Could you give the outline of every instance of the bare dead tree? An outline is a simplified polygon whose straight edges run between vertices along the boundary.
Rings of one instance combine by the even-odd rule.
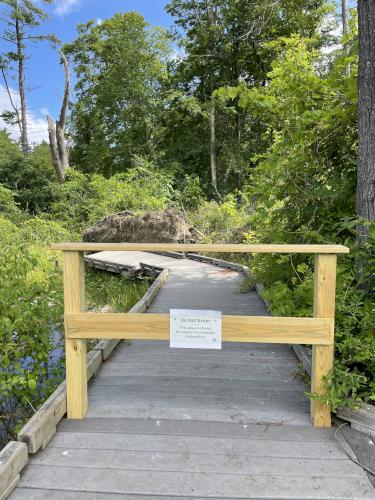
[[[69,166],[69,157],[65,139],[65,132],[67,113],[70,91],[70,75],[69,64],[65,55],[62,51],[60,51],[61,61],[64,66],[65,74],[65,84],[64,95],[59,118],[55,123],[51,117],[47,116],[49,138],[52,161],[58,178],[62,184],[65,180],[65,173]]]
[[[18,126],[20,133],[20,143],[23,154],[27,157],[30,151],[28,132],[28,114],[26,64],[28,58],[27,53],[30,45],[45,41],[56,44],[57,40],[56,36],[49,34],[34,34],[36,30],[48,16],[41,6],[51,4],[52,0],[0,0],[1,8],[1,22],[0,39],[7,43],[0,50],[1,54],[0,63],[2,75],[5,83],[11,109],[1,113],[2,117],[7,124]],[[12,92],[8,84],[8,77],[14,76],[17,82],[17,98],[12,99]]]

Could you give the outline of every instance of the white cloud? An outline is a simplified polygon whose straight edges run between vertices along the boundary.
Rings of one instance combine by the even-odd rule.
[[[78,7],[82,0],[58,0],[55,7],[54,12],[58,15],[62,17],[74,10],[77,6]]]
[[[99,17],[96,21],[96,24],[100,26],[103,22],[104,21],[100,18]]]
[[[28,127],[28,132],[30,145],[38,144],[48,139],[48,129],[45,115],[49,113],[46,108],[42,108],[40,112],[32,111],[29,112],[27,117]],[[6,110],[12,110],[9,100],[5,87],[0,84],[0,113]],[[14,140],[19,140],[20,134],[19,129],[17,125],[13,126],[6,124],[1,117],[0,120],[0,130],[6,129]],[[10,88],[13,100],[17,107],[19,107],[19,95],[14,89]]]

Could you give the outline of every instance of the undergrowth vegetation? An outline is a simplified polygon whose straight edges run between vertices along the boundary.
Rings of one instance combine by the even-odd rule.
[[[334,410],[343,405],[356,406],[362,401],[375,401],[375,225],[369,221],[358,221],[355,217],[356,156],[357,152],[357,105],[356,88],[357,48],[355,43],[346,58],[340,52],[334,59],[328,72],[318,72],[320,54],[311,47],[309,41],[296,36],[278,41],[278,55],[269,74],[269,86],[248,90],[243,84],[236,88],[222,88],[217,93],[218,98],[228,100],[238,98],[243,109],[262,120],[266,129],[265,135],[268,145],[266,151],[255,158],[256,164],[249,189],[250,199],[256,200],[256,208],[250,218],[250,229],[244,236],[245,241],[251,243],[336,243],[350,246],[351,254],[338,259],[335,353],[334,373],[326,380],[326,393],[318,398],[329,403]],[[302,255],[256,255],[250,264],[255,276],[266,288],[264,295],[271,305],[272,312],[277,315],[294,316],[311,316],[313,305],[313,263],[310,257]],[[357,227],[367,224],[368,236],[365,242],[359,238]],[[348,64],[352,70],[343,77],[343,70]]]
[[[26,214],[15,204],[12,192],[0,186],[0,343],[0,447],[10,439],[17,439],[18,430],[64,378],[64,349],[62,329],[63,297],[62,268],[59,255],[50,251],[49,247],[52,242],[69,241],[74,236],[65,224]],[[148,289],[148,281],[108,275],[90,270],[86,274],[87,294],[87,307],[94,310],[107,305],[114,310],[127,312]]]
[[[3,130],[0,134],[0,440],[14,439],[21,424],[31,415],[63,377],[63,349],[60,334],[63,308],[61,258],[49,250],[50,243],[81,240],[82,230],[108,214],[127,210],[138,213],[177,207],[200,232],[207,243],[335,243],[348,245],[352,253],[338,258],[335,353],[334,371],[326,380],[325,395],[309,395],[329,403],[333,410],[346,405],[356,407],[362,402],[375,401],[375,224],[367,220],[357,220],[355,202],[358,144],[357,110],[358,45],[356,16],[352,11],[343,48],[322,23],[333,18],[332,5],[324,0],[298,0],[272,3],[267,22],[255,37],[249,26],[255,26],[269,2],[258,2],[234,1],[218,2],[220,23],[212,27],[203,2],[171,1],[167,9],[177,20],[178,32],[186,31],[180,58],[169,60],[168,35],[161,29],[150,29],[142,17],[136,13],[119,14],[99,25],[92,21],[78,27],[77,39],[66,47],[77,82],[70,115],[71,164],[61,185],[57,180],[46,142],[25,153]],[[312,316],[314,263],[310,255],[225,256],[249,265],[256,280],[265,286],[264,296],[276,316]],[[117,311],[128,310],[147,289],[147,281],[137,281],[90,270],[87,274],[87,302],[90,310],[107,305]],[[357,231],[366,226],[366,239]]]

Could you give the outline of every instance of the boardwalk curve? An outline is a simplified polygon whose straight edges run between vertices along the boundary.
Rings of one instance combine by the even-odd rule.
[[[320,499],[375,499],[375,491],[363,470],[352,462],[337,443],[333,429],[314,429],[310,423],[309,402],[303,392],[309,388],[296,378],[297,360],[288,345],[224,343],[222,351],[184,350],[170,350],[166,342],[137,341],[129,345],[122,341],[89,388],[89,410],[86,420],[62,420],[55,437],[45,450],[30,458],[19,485],[11,496],[12,500],[31,499],[162,499],[182,498]],[[148,311],[152,313],[168,312],[170,308],[213,309],[229,314],[267,315],[263,303],[255,292],[239,294],[242,276],[237,272],[198,262],[141,252],[100,252],[92,257],[105,262],[114,262],[136,266],[141,262],[170,269],[171,275]]]

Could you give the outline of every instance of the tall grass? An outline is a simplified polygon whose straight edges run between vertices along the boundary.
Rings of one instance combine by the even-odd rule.
[[[150,284],[150,279],[147,278],[143,279],[133,278],[110,274],[106,272],[92,269],[88,269],[86,273],[86,300],[88,309],[93,310],[108,306],[116,312],[127,312],[144,294],[147,290]]]

